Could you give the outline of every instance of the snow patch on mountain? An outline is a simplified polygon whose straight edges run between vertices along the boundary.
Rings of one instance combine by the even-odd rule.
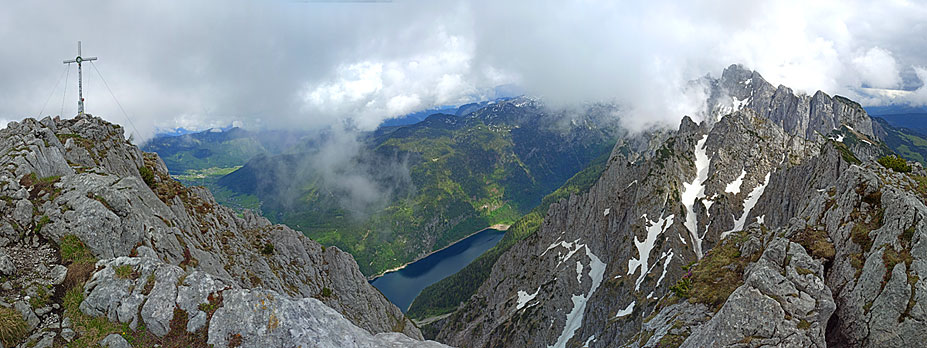
[[[707,156],[705,147],[708,136],[707,134],[695,144],[695,154],[696,176],[691,183],[683,183],[683,191],[681,194],[681,200],[686,209],[686,215],[684,224],[691,236],[694,243],[694,247],[696,254],[700,260],[703,255],[701,246],[702,238],[698,235],[697,216],[693,208],[696,201],[701,198],[705,197],[705,188],[704,183],[707,179],[708,175],[708,169],[710,165],[710,157]]]
[[[642,272],[635,283],[635,290],[639,290],[642,283],[649,269],[649,258],[651,251],[658,236],[667,230],[673,223],[674,219],[674,215],[670,215],[664,218],[662,217],[655,221],[650,221],[645,214],[641,217],[647,221],[647,235],[645,240],[640,241],[635,237],[634,241],[638,252],[638,258],[628,260],[628,275],[633,275],[640,266]]]
[[[743,230],[747,217],[758,201],[763,194],[768,183],[771,173],[767,173],[763,182],[753,189],[744,202],[744,208],[743,212],[739,218],[734,221],[734,228],[721,234],[721,239],[723,239],[732,232]]]
[[[745,167],[741,173],[739,177],[738,177],[732,182],[727,185],[724,191],[728,193],[738,194],[741,190],[742,183],[744,178],[746,174]]]
[[[585,247],[585,251],[590,260],[590,270],[588,274],[592,279],[592,285],[589,291],[586,295],[573,295],[571,299],[573,303],[573,308],[567,315],[564,328],[556,343],[547,347],[561,348],[565,347],[567,342],[572,338],[576,331],[582,324],[585,309],[587,302],[601,284],[604,275],[606,264],[590,251],[588,247]]]
[[[529,295],[526,291],[520,290],[517,292],[518,297],[516,311],[522,309],[528,302],[532,300],[538,295],[540,289],[540,285],[537,290],[533,293]]]
[[[544,256],[548,251],[557,247],[562,247],[566,249],[567,253],[566,255],[559,251],[558,252],[558,256],[559,260],[557,265],[555,268],[560,266],[564,262],[568,260],[579,250],[585,246],[585,244],[578,244],[579,238],[573,241],[575,242],[570,242],[560,241],[552,243],[540,256]]]
[[[577,282],[581,283],[582,272],[583,268],[583,264],[579,261],[576,262],[577,281]]]
[[[672,261],[674,254],[673,250],[670,250],[668,254],[664,253],[661,257],[665,257],[662,272],[660,277],[659,277],[655,286],[655,288],[659,287],[662,281],[665,277],[668,269],[669,263]]]
[[[636,303],[636,301],[632,301],[630,304],[623,309],[617,312],[615,317],[618,318],[626,316],[632,313]]]
[[[747,97],[741,100],[740,100],[735,97],[736,98],[732,98],[733,102],[733,111],[731,112],[735,112],[741,110],[746,105],[750,102],[750,97]]]

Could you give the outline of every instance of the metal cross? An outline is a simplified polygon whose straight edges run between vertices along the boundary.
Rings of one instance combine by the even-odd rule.
[[[62,61],[65,64],[77,63],[78,69],[79,94],[78,107],[78,115],[84,114],[84,99],[82,96],[82,76],[81,63],[85,61],[93,61],[99,59],[96,57],[81,57],[81,43],[82,42],[78,41],[78,53],[75,59]]]

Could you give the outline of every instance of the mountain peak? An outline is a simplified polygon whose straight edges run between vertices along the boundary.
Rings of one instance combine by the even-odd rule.
[[[551,205],[538,229],[500,256],[486,280],[469,301],[443,323],[438,338],[453,345],[488,347],[505,343],[541,347],[557,342],[567,346],[606,347],[624,345],[639,347],[736,345],[745,342],[798,346],[821,345],[833,337],[846,337],[860,345],[876,346],[898,336],[866,337],[866,325],[886,329],[901,326],[904,337],[916,338],[924,323],[898,315],[912,306],[912,282],[904,261],[882,268],[879,249],[868,238],[889,241],[907,228],[914,235],[924,235],[925,221],[904,214],[927,215],[922,199],[927,189],[923,168],[912,164],[911,175],[895,172],[874,161],[889,152],[876,135],[869,116],[853,101],[823,93],[801,95],[784,86],[773,87],[757,73],[732,64],[719,79],[710,79],[709,119],[699,124],[684,116],[677,131],[665,135],[643,160],[623,161],[624,151],[617,145],[600,179],[587,191]],[[888,279],[905,292],[891,305],[870,307],[857,297],[884,302],[896,288],[876,289]],[[912,253],[909,242],[899,242],[889,255]],[[888,319],[873,319],[866,311],[876,312]]]
[[[186,187],[171,179],[163,162],[156,154],[143,152],[123,138],[123,128],[90,115],[81,115],[72,119],[48,118],[11,123],[0,131],[0,206],[0,267],[12,290],[1,290],[28,322],[32,343],[59,335],[62,315],[68,316],[75,327],[65,339],[95,345],[100,338],[89,335],[83,318],[100,317],[129,325],[133,332],[122,335],[150,335],[150,340],[207,340],[211,344],[224,345],[234,335],[246,346],[315,345],[339,345],[346,337],[370,346],[423,345],[420,331],[368,283],[351,256],[335,247],[325,248],[286,226],[275,225],[247,210],[240,214],[217,204],[210,192],[202,187]],[[61,290],[68,298],[81,297],[83,301],[58,303],[53,309],[51,295],[33,301],[48,289]],[[71,267],[83,269],[81,275],[72,277]],[[120,334],[122,325],[112,324],[111,328]],[[306,325],[317,327],[319,331],[306,331]],[[122,339],[116,335],[106,341]]]

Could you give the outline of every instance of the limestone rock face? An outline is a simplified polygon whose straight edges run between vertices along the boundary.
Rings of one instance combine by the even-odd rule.
[[[839,96],[832,97],[820,91],[811,96],[795,93],[789,88],[782,85],[775,87],[769,83],[757,72],[748,70],[739,65],[732,65],[723,71],[722,76],[716,80],[710,79],[706,82],[710,85],[709,111],[718,118],[731,112],[743,109],[751,109],[757,112],[760,116],[777,124],[787,133],[811,139],[828,135],[832,130],[847,126],[869,138],[877,138],[872,120],[858,103]]]
[[[205,188],[183,186],[169,177],[166,167],[157,155],[143,152],[125,140],[122,128],[89,115],[80,115],[73,119],[46,118],[39,121],[32,119],[12,123],[0,131],[0,212],[0,252],[14,250],[23,255],[30,249],[50,247],[66,236],[74,235],[87,246],[96,258],[109,260],[87,285],[87,299],[80,307],[86,314],[106,316],[110,320],[129,323],[134,327],[142,321],[153,334],[164,335],[177,307],[188,314],[188,331],[197,331],[208,325],[204,312],[196,308],[210,295],[222,289],[262,289],[296,301],[305,298],[315,298],[361,329],[372,334],[398,332],[414,340],[421,340],[421,333],[402,313],[365,280],[351,256],[334,247],[326,248],[285,226],[276,225],[249,211],[239,213],[219,205]],[[45,267],[39,283],[56,286],[65,281],[66,269],[52,262],[39,267]],[[127,279],[113,276],[115,266],[133,267],[140,278]],[[9,268],[0,254],[0,272],[9,272]],[[14,261],[17,266],[30,260]]]
[[[686,116],[677,130],[653,135],[663,144],[637,147],[636,154],[619,141],[600,179],[587,191],[551,205],[539,229],[501,255],[489,276],[473,296],[442,323],[436,339],[451,345],[472,347],[519,346],[533,347],[690,346],[824,346],[841,342],[862,346],[899,345],[920,340],[927,327],[922,318],[918,239],[925,230],[922,208],[925,196],[912,174],[894,173],[873,161],[888,152],[878,137],[880,131],[856,102],[820,93],[808,96],[768,84],[759,74],[733,65],[720,78],[703,80],[710,93],[699,124]],[[727,240],[745,233],[751,236],[749,250],[758,254],[731,282],[733,286],[717,306],[693,300],[683,289],[687,266],[733,269],[733,265],[712,265],[708,254]]]
[[[828,320],[835,310],[835,306],[830,289],[824,284],[823,275],[824,266],[820,260],[816,260],[807,254],[802,246],[786,239],[777,237],[771,242],[758,261],[750,265],[745,274],[744,284],[735,290],[720,309],[710,320],[692,331],[681,347],[719,347],[736,346],[749,339],[751,346],[825,347],[825,331]]]
[[[335,310],[315,298],[297,298],[271,290],[261,289],[245,289],[199,270],[187,271],[152,257],[119,257],[100,261],[95,265],[99,269],[85,286],[86,297],[81,306],[82,312],[95,316],[105,316],[113,321],[128,323],[133,329],[143,324],[155,335],[162,336],[168,333],[172,320],[179,316],[187,318],[186,330],[191,332],[206,331],[207,343],[220,347],[230,346],[230,340],[239,340],[241,346],[264,346],[268,347],[291,346],[342,347],[446,347],[436,342],[416,340],[398,332],[373,334],[357,326]]]
[[[444,347],[444,345],[431,341],[418,341],[397,333],[383,333],[372,335],[348,322],[343,316],[314,298],[293,299],[269,290],[250,290],[245,289],[224,291],[224,304],[214,314],[210,323],[209,336],[209,343],[224,347],[233,335],[242,335],[242,346],[286,346],[295,345],[329,347]]]

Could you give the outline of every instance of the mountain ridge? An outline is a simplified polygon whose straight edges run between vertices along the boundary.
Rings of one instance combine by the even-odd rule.
[[[24,250],[53,250],[62,257],[42,258],[39,266],[2,270],[9,280],[2,290],[27,322],[28,345],[49,346],[54,342],[95,346],[107,333],[106,341],[135,340],[197,346],[243,344],[247,346],[297,342],[305,344],[342,345],[349,336],[357,347],[420,345],[441,346],[433,342],[423,342],[418,329],[366,281],[350,255],[336,248],[325,248],[297,232],[246,211],[240,215],[217,204],[207,189],[183,186],[169,177],[163,161],[155,154],[145,153],[123,139],[123,129],[88,114],[69,119],[48,118],[11,123],[0,132],[0,193],[4,198],[0,211],[0,265]],[[39,269],[54,269],[61,277],[35,278]],[[257,300],[263,307],[250,306]]]
[[[756,73],[734,65],[714,81],[704,123],[698,124],[685,117],[677,131],[642,161],[628,159],[615,150],[601,179],[586,192],[551,205],[539,230],[519,242],[497,260],[488,278],[466,304],[448,318],[435,323],[438,340],[453,345],[480,347],[504,344],[532,347],[576,345],[591,346],[698,346],[706,344],[759,346],[765,343],[804,346],[829,340],[824,337],[844,329],[829,329],[829,315],[814,316],[786,306],[787,315],[766,321],[779,331],[765,331],[751,341],[746,335],[750,326],[730,315],[750,315],[750,311],[732,309],[744,298],[759,301],[784,294],[769,289],[771,283],[742,272],[730,274],[736,289],[763,293],[760,297],[734,297],[728,293],[713,294],[715,308],[699,307],[698,312],[719,320],[674,326],[684,311],[669,316],[660,326],[643,326],[664,311],[669,300],[700,305],[687,291],[685,266],[694,261],[697,270],[717,274],[737,258],[724,257],[723,236],[757,240],[741,254],[765,256],[738,262],[749,270],[776,259],[772,252],[796,245],[794,256],[812,263],[785,265],[780,271],[812,270],[821,285],[846,269],[825,269],[816,245],[834,245],[839,256],[856,252],[838,233],[838,225],[825,225],[822,232],[803,238],[804,226],[793,221],[796,216],[852,216],[850,225],[869,223],[870,194],[877,187],[898,187],[910,197],[919,195],[917,179],[926,173],[916,165],[914,176],[893,173],[893,185],[871,183],[859,193],[852,186],[861,179],[893,172],[872,161],[890,152],[877,135],[878,129],[858,104],[841,97],[795,95],[786,87],[773,88]],[[832,296],[810,289],[805,293],[816,313],[827,313],[828,303],[836,303],[837,322],[851,323],[854,313],[846,313],[841,291]],[[881,195],[883,206],[918,206],[915,199]],[[717,286],[710,277],[707,289],[700,278],[688,280],[706,290]],[[832,203],[827,203],[829,190],[844,193]],[[855,258],[874,260],[880,257],[865,251]],[[788,227],[787,232],[763,236],[764,232]],[[925,233],[923,224],[916,224],[915,236]],[[679,289],[686,296],[680,300],[670,288]],[[885,212],[885,219],[905,219]],[[859,214],[845,211],[858,206]],[[845,256],[842,263],[851,269]],[[793,242],[783,242],[783,234]]]

